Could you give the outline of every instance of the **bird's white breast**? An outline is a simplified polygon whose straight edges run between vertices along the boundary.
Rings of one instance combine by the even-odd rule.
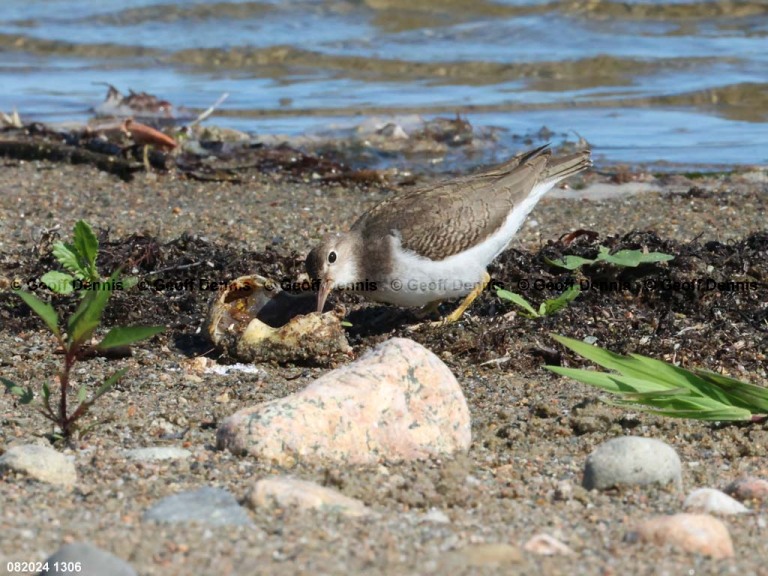
[[[525,199],[513,209],[501,227],[483,242],[464,251],[439,261],[432,260],[402,248],[399,237],[391,236],[392,252],[395,263],[392,276],[372,294],[367,295],[372,299],[401,306],[422,306],[434,301],[458,298],[467,295],[482,281],[487,267],[507,246],[539,199],[553,186],[555,182],[537,184]]]

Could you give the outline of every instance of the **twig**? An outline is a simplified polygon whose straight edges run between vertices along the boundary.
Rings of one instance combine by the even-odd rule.
[[[215,103],[199,115],[193,122],[188,125],[188,128],[193,128],[209,117],[216,109],[218,107],[229,97],[229,93],[224,92]]]

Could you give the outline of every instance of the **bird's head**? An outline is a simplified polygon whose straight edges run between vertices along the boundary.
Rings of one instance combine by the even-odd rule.
[[[358,270],[355,253],[355,244],[350,234],[334,234],[326,236],[321,244],[313,249],[308,255],[305,262],[306,271],[312,279],[321,281],[318,296],[318,312],[322,312],[327,298],[331,290],[335,288],[343,288],[348,285],[352,285],[358,281]]]

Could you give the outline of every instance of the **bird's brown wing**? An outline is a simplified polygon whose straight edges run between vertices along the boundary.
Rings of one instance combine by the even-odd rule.
[[[513,206],[528,196],[549,161],[550,153],[546,146],[516,157],[491,171],[447,181],[399,195],[379,204],[361,216],[352,227],[366,237],[377,238],[393,233],[400,237],[403,248],[434,260],[441,260],[469,248],[499,229]]]

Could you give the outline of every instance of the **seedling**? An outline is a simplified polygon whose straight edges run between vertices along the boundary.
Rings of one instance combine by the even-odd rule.
[[[565,307],[580,294],[580,287],[576,285],[572,285],[556,298],[546,300],[541,303],[538,310],[534,309],[532,305],[522,296],[516,293],[508,291],[502,288],[497,288],[497,296],[503,299],[511,302],[519,307],[523,310],[522,315],[528,318],[536,318],[550,316],[556,313]]]
[[[585,265],[592,265],[599,262],[603,262],[622,267],[636,267],[641,264],[663,262],[674,259],[674,256],[659,252],[644,252],[641,250],[621,250],[611,255],[609,248],[600,245],[598,256],[594,259],[589,259],[574,255],[567,255],[562,259],[554,259],[556,260],[545,259],[548,264],[554,266],[571,270],[575,270]]]
[[[126,372],[127,368],[120,369],[102,383],[89,400],[86,385],[81,385],[76,394],[76,407],[71,413],[68,405],[72,370],[100,323],[114,283],[120,271],[116,271],[108,281],[100,284],[98,289],[86,290],[76,311],[68,318],[65,329],[61,329],[58,315],[52,306],[28,292],[18,291],[19,296],[43,321],[55,337],[63,351],[63,367],[58,373],[59,394],[58,407],[52,400],[51,385],[47,382],[42,383],[42,400],[36,410],[58,427],[63,437],[70,438],[77,430],[78,421],[85,416],[96,400],[110,390]],[[95,347],[100,350],[126,346],[159,333],[165,328],[158,326],[113,327]],[[24,388],[5,378],[0,377],[7,391],[16,396],[21,404],[31,404],[36,398],[31,387]]]
[[[545,367],[556,373],[607,391],[617,396],[611,403],[623,407],[631,406],[636,409],[663,416],[714,421],[744,421],[761,422],[768,419],[768,389],[732,378],[703,370],[690,371],[668,363],[636,354],[624,356],[567,337],[552,335],[553,338],[577,354],[613,372],[604,372],[555,366]]]
[[[74,227],[74,241],[70,244],[66,244],[60,241],[54,244],[52,250],[54,256],[58,261],[70,274],[58,271],[48,271],[40,280],[55,293],[62,294],[71,294],[75,287],[75,282],[79,281],[83,284],[99,282],[101,278],[96,267],[96,261],[99,245],[98,240],[89,224],[83,220],[79,220]]]

